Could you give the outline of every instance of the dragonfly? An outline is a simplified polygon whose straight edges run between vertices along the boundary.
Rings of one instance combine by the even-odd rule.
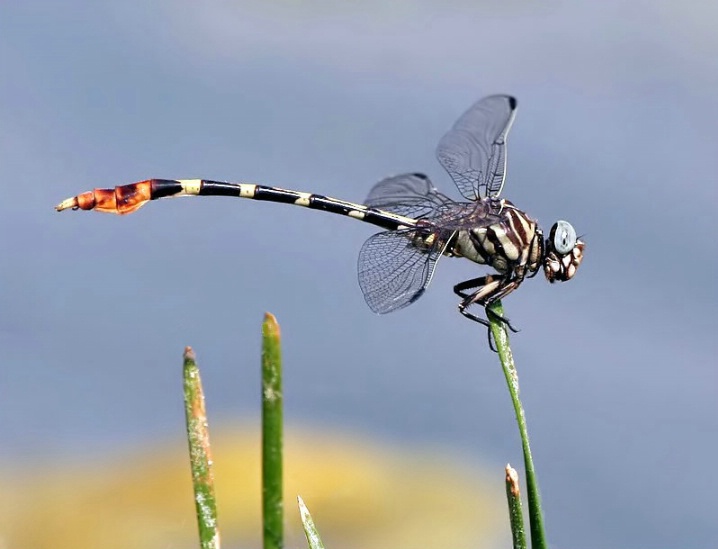
[[[289,204],[346,216],[380,227],[383,231],[371,236],[362,246],[358,260],[358,282],[366,302],[372,311],[382,314],[401,309],[417,301],[429,286],[438,261],[442,256],[462,258],[492,268],[494,272],[455,284],[453,291],[460,299],[458,309],[463,316],[488,327],[490,318],[495,318],[517,332],[508,319],[490,311],[489,306],[516,290],[526,278],[534,277],[541,269],[549,283],[571,280],[582,262],[585,244],[568,221],[558,220],[552,226],[546,239],[535,220],[501,195],[506,177],[507,157],[507,137],[516,116],[517,100],[510,95],[492,95],[474,103],[441,139],[436,150],[437,159],[448,173],[465,200],[457,201],[439,192],[427,176],[421,173],[408,173],[386,178],[375,185],[363,203],[350,202],[318,194],[250,183],[228,182],[199,179],[150,179],[126,185],[89,191],[65,200],[56,206],[56,210],[91,210],[122,215],[132,213],[151,200],[184,196],[226,196]],[[476,313],[473,305],[485,308],[485,318]]]

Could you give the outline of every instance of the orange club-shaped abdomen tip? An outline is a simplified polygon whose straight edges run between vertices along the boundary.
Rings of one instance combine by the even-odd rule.
[[[131,213],[138,209],[152,198],[152,180],[147,180],[127,185],[119,186],[112,189],[95,189],[64,200],[55,207],[56,211],[62,211],[68,209],[94,210],[99,212],[123,215]]]

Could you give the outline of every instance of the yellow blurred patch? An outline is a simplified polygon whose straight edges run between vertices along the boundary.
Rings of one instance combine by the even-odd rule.
[[[287,426],[286,431],[285,470],[285,538],[287,548],[307,547],[296,504],[296,495],[301,495],[311,512],[327,549],[432,549],[489,547],[505,540],[508,530],[505,497],[501,491],[503,470],[494,471],[493,493],[488,493],[482,472],[457,458],[439,454],[435,448],[393,446],[325,429],[314,430]],[[25,549],[91,549],[198,548],[198,541],[186,445],[165,444],[103,462],[3,476],[0,503],[0,548]],[[261,547],[260,458],[260,436],[257,429],[244,426],[211,430],[219,521],[224,547]]]

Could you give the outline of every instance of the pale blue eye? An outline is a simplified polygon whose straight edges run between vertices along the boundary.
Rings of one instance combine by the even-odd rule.
[[[568,221],[558,220],[555,225],[556,229],[554,235],[554,240],[553,244],[556,251],[560,254],[567,254],[572,251],[576,243],[577,238],[575,230]]]

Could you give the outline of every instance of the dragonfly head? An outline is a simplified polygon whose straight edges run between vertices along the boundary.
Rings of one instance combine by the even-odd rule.
[[[549,282],[564,281],[570,280],[575,274],[583,258],[584,242],[577,238],[576,232],[572,225],[566,221],[558,220],[552,227],[549,235],[545,242],[545,251],[543,265],[545,276]]]

